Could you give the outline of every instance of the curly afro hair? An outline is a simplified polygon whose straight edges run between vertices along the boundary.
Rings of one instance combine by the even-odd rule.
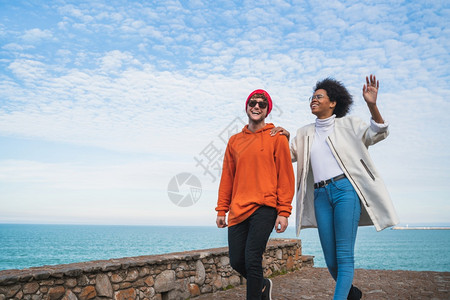
[[[336,107],[335,105],[334,113],[338,119],[339,118],[345,116],[350,110],[350,108],[353,103],[352,95],[348,91],[342,83],[332,78],[329,77],[317,82],[314,88],[314,92],[318,90],[318,89],[322,89],[326,91],[330,101],[336,102]]]

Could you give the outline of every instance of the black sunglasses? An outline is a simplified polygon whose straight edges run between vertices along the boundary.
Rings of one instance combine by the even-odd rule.
[[[250,100],[248,103],[248,105],[251,107],[255,107],[258,103],[259,107],[259,108],[264,109],[268,106],[268,102],[263,101],[259,102],[255,100]]]

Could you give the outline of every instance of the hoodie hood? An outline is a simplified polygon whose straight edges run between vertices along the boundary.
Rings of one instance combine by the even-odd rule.
[[[265,133],[275,127],[273,123],[266,123],[266,125],[262,128],[254,132],[248,129],[248,125],[245,125],[243,129],[242,128],[242,133],[247,134],[254,134],[255,136],[255,138],[259,138],[260,144],[260,150],[263,151],[264,151],[265,139],[269,139],[274,138],[269,135],[271,134]]]
[[[266,125],[262,128],[254,132],[248,129],[248,125],[245,125],[242,130],[243,133],[252,134],[261,133],[265,131],[270,130],[275,127],[273,123],[266,123]]]

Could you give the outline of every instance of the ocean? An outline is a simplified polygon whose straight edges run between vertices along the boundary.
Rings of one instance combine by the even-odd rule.
[[[167,253],[227,246],[227,230],[213,227],[169,226],[118,226],[96,225],[42,225],[20,224],[0,224],[0,270],[11,269],[21,269],[31,267],[135,256]],[[450,230],[395,230],[387,229],[377,233],[373,227],[359,227],[355,252],[355,268],[395,270],[436,271],[450,271]],[[326,267],[316,229],[306,229],[300,233],[303,255],[314,255],[315,267]],[[272,238],[296,238],[292,224],[284,234],[272,233]]]

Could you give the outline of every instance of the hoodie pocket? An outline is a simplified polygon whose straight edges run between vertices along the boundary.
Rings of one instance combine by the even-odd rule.
[[[370,170],[366,164],[363,159],[360,159],[360,161],[363,166],[367,172],[368,174],[372,179],[373,180],[375,181],[375,177]]]

